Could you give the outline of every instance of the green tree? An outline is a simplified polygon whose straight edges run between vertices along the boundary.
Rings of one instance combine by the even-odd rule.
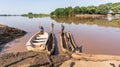
[[[103,4],[97,7],[97,14],[107,14],[109,11],[109,7],[105,4]]]
[[[74,11],[73,9],[74,14],[80,14],[81,12],[80,13],[81,10],[79,6],[74,7]]]
[[[50,13],[50,15],[54,15],[54,11]]]
[[[97,12],[96,8],[98,7],[94,6],[88,6],[87,9],[87,13],[90,14],[96,14],[97,13],[96,10]]]
[[[66,8],[68,12],[68,16],[73,16],[73,8],[71,7],[67,7],[69,8]]]
[[[116,3],[115,3],[110,6],[112,11],[114,12],[112,13],[119,13],[120,11],[120,2]]]
[[[64,8],[58,8],[57,10],[56,8],[54,15],[55,15],[59,17],[60,16],[64,16]]]
[[[93,6],[83,7],[85,6],[81,7],[77,6],[73,8],[71,7],[62,8],[58,8],[54,11],[50,13],[52,14],[50,15],[59,17],[68,16],[74,16],[76,14],[108,14],[111,10],[114,14],[119,13],[120,13],[120,2],[116,3],[112,3],[102,4],[98,6]],[[28,15],[33,15],[31,13]]]
[[[87,12],[87,8],[85,7],[81,7],[81,14],[86,14]]]

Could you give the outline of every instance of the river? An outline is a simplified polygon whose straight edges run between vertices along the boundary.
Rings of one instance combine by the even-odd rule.
[[[55,28],[54,31],[55,35],[59,36],[58,34],[60,33],[61,29],[61,24],[64,24],[66,33],[67,32],[70,31],[73,35],[74,39],[76,43],[80,48],[80,46],[84,47],[82,49],[83,53],[96,54],[116,55],[120,55],[120,24],[119,25],[120,20],[116,20],[116,21],[113,25],[113,22],[110,18],[106,19],[105,18],[101,19],[83,19],[75,20],[77,19],[72,19],[62,18],[64,19],[54,18],[47,17],[39,18],[33,18],[31,19],[27,17],[15,16],[10,16],[6,17],[0,17],[0,24],[9,25],[7,26],[18,28],[26,31],[27,33],[24,37],[20,38],[6,44],[3,49],[0,53],[2,54],[3,53],[18,52],[27,51],[25,44],[33,34],[39,31],[39,27],[40,25],[44,26],[45,31],[50,32],[50,24],[53,23],[55,24]],[[57,41],[59,41],[58,39]]]

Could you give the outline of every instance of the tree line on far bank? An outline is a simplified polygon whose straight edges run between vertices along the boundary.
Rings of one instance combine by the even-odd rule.
[[[52,14],[49,15],[54,16],[60,17],[69,16],[73,16],[77,14],[103,14],[104,15],[109,13],[114,14],[120,13],[120,2],[116,3],[112,3],[102,4],[98,6],[86,6],[88,7],[81,6],[83,7],[77,6],[73,8],[71,7],[62,8],[58,8],[54,11],[50,13]]]
[[[37,17],[45,17],[50,15],[48,14],[35,14],[31,12],[27,13],[29,14],[23,14],[20,16],[25,16],[30,18]]]

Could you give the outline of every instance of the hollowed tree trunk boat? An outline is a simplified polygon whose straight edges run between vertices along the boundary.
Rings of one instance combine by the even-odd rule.
[[[78,53],[79,49],[77,45],[74,40],[73,35],[69,32],[66,33],[68,40],[69,43],[70,41],[69,45],[70,44],[73,52],[77,51]]]
[[[40,32],[39,32],[33,35],[29,40],[26,45],[26,46],[29,51],[33,51],[46,53],[51,55],[52,54],[53,54],[55,48],[54,37],[53,31],[48,34],[47,32],[42,31]]]
[[[47,53],[49,54],[53,54],[55,49],[55,45],[54,38],[54,34],[52,33],[50,33],[48,40],[46,44]]]
[[[71,52],[76,52],[77,51],[78,52],[79,51],[78,47],[75,42],[71,33],[70,32],[64,33],[64,26],[62,24],[62,29],[60,37],[60,45],[61,49],[64,53]]]
[[[69,51],[67,41],[66,37],[64,32],[63,31],[60,35],[60,47],[62,51],[66,53],[67,52]]]

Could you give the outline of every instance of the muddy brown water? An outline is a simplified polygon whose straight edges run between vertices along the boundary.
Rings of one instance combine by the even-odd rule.
[[[61,26],[59,26],[63,23],[65,27],[65,31],[67,32],[70,31],[73,35],[74,39],[76,43],[79,47],[82,46],[82,51],[83,53],[96,54],[116,55],[120,55],[120,25],[116,24],[112,24],[108,22],[110,21],[106,19],[105,20],[101,19],[84,19],[82,20],[80,19],[76,21],[69,20],[67,19],[69,21],[65,21],[64,19],[61,20],[57,19],[53,19],[49,17],[40,18],[36,18],[30,19],[26,17],[20,17],[22,16],[14,17],[10,16],[12,17],[0,17],[0,24],[9,25],[7,26],[18,28],[26,31],[27,32],[28,32],[24,37],[20,38],[8,43],[5,45],[0,53],[1,54],[13,52],[20,52],[27,51],[25,44],[33,34],[39,31],[39,25],[45,26],[44,27],[45,31],[50,32],[50,24],[53,23],[55,24],[55,27],[54,32],[57,39],[56,42],[58,46],[59,44],[59,37],[61,29]],[[116,22],[120,22],[119,20]],[[88,23],[91,22],[93,23]],[[105,25],[104,23],[105,21]]]

